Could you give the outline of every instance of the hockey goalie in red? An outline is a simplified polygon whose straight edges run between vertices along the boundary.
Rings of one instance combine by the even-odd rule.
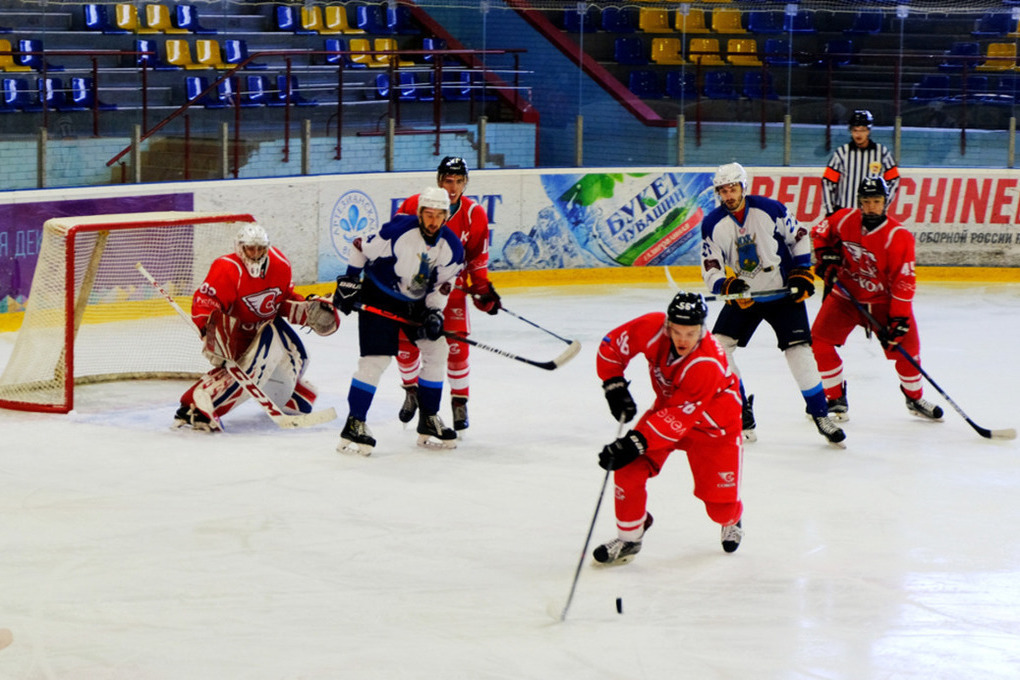
[[[278,249],[271,247],[266,231],[257,223],[242,225],[235,239],[235,252],[215,259],[204,281],[193,296],[192,318],[205,340],[203,352],[214,367],[184,393],[174,421],[176,427],[189,426],[196,430],[214,431],[219,429],[219,419],[249,396],[223,367],[226,360],[235,361],[278,407],[290,414],[310,413],[318,392],[303,376],[309,359],[299,336],[290,323],[310,328],[320,335],[330,335],[339,328],[339,315],[329,299],[313,297],[305,298],[294,290],[290,263]]]
[[[813,350],[826,395],[830,417],[839,421],[848,421],[848,405],[843,363],[835,348],[842,345],[856,325],[869,328],[870,324],[858,310],[849,295],[866,308],[884,328],[872,328],[882,343],[887,359],[893,360],[909,413],[938,422],[943,416],[943,409],[922,398],[922,374],[896,347],[900,347],[919,363],[920,341],[912,306],[915,290],[915,237],[898,221],[885,215],[890,192],[883,178],[873,177],[861,180],[858,190],[858,208],[842,208],[812,229],[816,276],[826,282],[826,290],[836,284],[825,298],[812,326]]]
[[[604,447],[598,458],[601,468],[614,471],[615,503],[618,537],[594,549],[593,558],[600,564],[619,564],[627,562],[641,550],[643,534],[652,524],[652,516],[647,511],[646,480],[657,475],[673,450],[685,450],[694,481],[694,495],[703,501],[709,518],[721,525],[722,548],[728,553],[737,550],[743,534],[741,522],[743,507],[740,497],[743,436],[739,380],[727,362],[725,353],[705,325],[708,309],[701,294],[678,292],[664,313],[648,313],[611,331],[601,342],[597,357],[597,370],[613,417],[620,423],[631,421],[638,412],[623,374],[632,359],[642,353],[646,357],[656,400],[625,436]]]

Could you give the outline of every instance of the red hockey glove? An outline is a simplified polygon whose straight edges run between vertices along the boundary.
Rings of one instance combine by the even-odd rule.
[[[495,315],[500,310],[501,306],[500,296],[498,295],[489,281],[480,281],[476,283],[473,283],[469,290],[476,308],[491,315]]]
[[[910,330],[910,322],[908,317],[890,317],[886,328],[879,338],[884,348],[891,350],[898,346],[901,340]]]
[[[630,430],[626,435],[605,446],[599,455],[599,466],[606,470],[618,470],[631,463],[644,453],[647,447],[647,442],[643,435],[635,430]]]
[[[790,290],[790,296],[794,302],[802,302],[815,293],[814,276],[809,269],[801,268],[793,268],[790,272],[787,278],[787,284]]]
[[[722,294],[727,295],[739,294],[748,292],[750,288],[749,284],[745,281],[735,276],[731,276],[724,281],[722,289]],[[735,304],[742,309],[746,309],[754,304],[754,300],[750,298],[740,298],[742,299],[727,300],[725,304]]]

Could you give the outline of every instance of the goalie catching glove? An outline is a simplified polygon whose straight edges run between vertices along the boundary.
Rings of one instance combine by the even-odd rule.
[[[605,446],[599,455],[599,466],[606,470],[618,470],[631,463],[644,453],[647,447],[647,441],[641,433],[635,430],[630,430],[626,435]]]
[[[475,281],[468,290],[477,309],[494,316],[501,308],[500,296],[496,292],[490,281]]]
[[[311,329],[320,336],[327,336],[333,334],[339,329],[340,323],[339,314],[334,304],[325,298],[312,295],[301,301],[288,300],[283,303],[283,312],[288,321],[294,324]]]
[[[723,282],[722,291],[722,295],[736,295],[749,292],[750,288],[749,284],[741,278],[734,276],[730,276]],[[746,309],[754,304],[754,300],[748,297],[739,299],[727,300],[725,304],[735,304],[742,309]]]
[[[805,268],[792,268],[787,278],[787,282],[790,292],[790,296],[794,302],[802,302],[815,293],[814,276],[810,270]]]
[[[612,377],[603,382],[604,393],[613,417],[618,422],[630,422],[636,414],[637,410],[636,405],[628,389],[629,383],[622,377]]]
[[[342,275],[337,278],[337,286],[333,296],[333,303],[337,309],[345,315],[349,315],[353,310],[360,297],[362,284],[359,276]]]

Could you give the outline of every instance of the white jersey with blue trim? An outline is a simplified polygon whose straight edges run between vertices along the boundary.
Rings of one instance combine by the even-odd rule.
[[[456,278],[464,264],[464,250],[459,238],[444,224],[432,238],[425,238],[416,215],[395,215],[391,221],[383,225],[379,231],[371,235],[352,251],[349,259],[348,274],[354,275],[362,271],[381,290],[400,300],[411,301],[424,300],[426,308],[443,310]]]
[[[747,282],[751,291],[781,288],[786,285],[786,277],[792,268],[810,268],[812,251],[809,233],[787,209],[782,203],[762,196],[746,195],[741,220],[720,204],[702,220],[702,273],[705,284],[712,293],[719,294],[727,277],[727,266],[737,276]]]

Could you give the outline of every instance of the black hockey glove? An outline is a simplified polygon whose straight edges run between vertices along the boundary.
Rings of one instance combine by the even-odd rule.
[[[604,381],[602,385],[612,415],[617,422],[630,422],[636,414],[637,410],[636,405],[628,389],[629,383],[622,377],[613,377]]]
[[[626,435],[605,446],[599,455],[599,466],[606,470],[618,470],[631,463],[644,453],[647,447],[647,442],[643,435],[635,430],[630,430]]]
[[[497,314],[501,307],[500,297],[496,292],[491,283],[487,281],[483,281],[478,284],[473,284],[470,289],[473,301],[475,305],[479,310],[491,315]]]
[[[790,271],[786,281],[790,291],[790,296],[794,302],[802,302],[815,293],[814,276],[809,269],[801,268],[795,268]]]
[[[419,336],[425,339],[434,341],[443,336],[443,314],[440,310],[428,309],[423,319],[420,331]]]
[[[727,295],[740,294],[750,291],[750,286],[746,281],[735,276],[731,276],[724,281],[722,289],[722,294]],[[725,304],[735,304],[742,309],[746,309],[754,304],[754,300],[750,298],[742,298],[744,299],[727,300]]]
[[[840,249],[834,248],[825,247],[815,250],[815,275],[824,282],[831,281],[835,276],[838,270],[842,265],[842,254]]]
[[[353,310],[360,297],[362,286],[360,278],[355,276],[344,275],[337,277],[337,286],[333,296],[333,305],[345,315],[349,315]]]
[[[894,349],[905,335],[910,331],[910,322],[908,317],[890,317],[886,328],[879,338],[882,344],[885,349]]]

